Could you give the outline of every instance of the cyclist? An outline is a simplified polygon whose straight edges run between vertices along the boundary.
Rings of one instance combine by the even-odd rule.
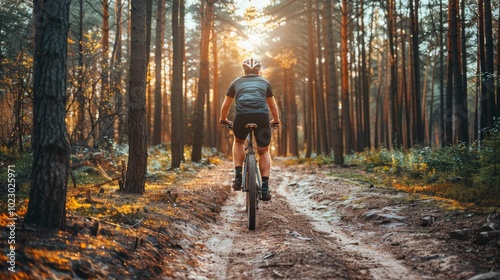
[[[228,88],[221,110],[220,123],[225,124],[230,122],[227,118],[233,99],[235,99],[236,111],[233,126],[234,139],[233,144],[233,160],[236,173],[233,185],[233,190],[241,190],[242,178],[242,167],[245,155],[244,146],[244,142],[249,132],[244,126],[248,123],[256,123],[255,137],[257,144],[257,149],[259,156],[259,167],[262,178],[262,201],[269,201],[271,198],[268,182],[270,173],[271,161],[269,153],[269,147],[271,136],[271,126],[276,125],[280,123],[278,107],[274,98],[271,84],[264,77],[260,76],[261,63],[256,59],[252,58],[247,58],[242,64],[244,75],[235,79]],[[274,119],[270,120],[269,111]]]

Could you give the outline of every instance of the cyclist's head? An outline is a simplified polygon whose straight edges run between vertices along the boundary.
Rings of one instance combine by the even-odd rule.
[[[242,66],[245,73],[246,74],[258,74],[260,70],[261,66],[260,62],[256,59],[252,58],[248,58],[243,62]]]

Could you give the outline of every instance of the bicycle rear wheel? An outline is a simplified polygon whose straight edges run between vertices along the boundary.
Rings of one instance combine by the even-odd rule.
[[[246,174],[246,185],[247,189],[246,196],[246,207],[248,219],[248,226],[249,230],[255,230],[256,224],[257,193],[257,169],[256,164],[255,155],[249,153],[246,158],[245,164]]]

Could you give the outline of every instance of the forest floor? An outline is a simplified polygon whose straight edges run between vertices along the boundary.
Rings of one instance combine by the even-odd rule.
[[[167,183],[160,180],[149,180],[145,194],[141,196],[117,192],[117,186],[107,185],[96,187],[69,187],[67,207],[68,211],[67,230],[54,232],[19,225],[16,229],[15,272],[7,271],[8,249],[2,249],[0,279],[17,279],[468,279],[477,274],[500,271],[500,238],[477,240],[476,233],[488,220],[500,225],[499,209],[460,204],[453,201],[403,192],[382,185],[372,184],[364,172],[353,167],[319,166],[307,164],[287,166],[284,160],[275,159],[270,182],[273,196],[272,201],[259,203],[256,231],[248,231],[247,226],[243,193],[232,191],[230,185],[233,175],[232,164],[224,160],[186,172],[172,172],[174,178]],[[7,248],[8,229],[3,214],[0,247]],[[422,225],[423,217],[428,217],[429,225]]]

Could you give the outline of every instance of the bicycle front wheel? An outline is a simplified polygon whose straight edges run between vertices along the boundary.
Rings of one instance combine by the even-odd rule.
[[[248,220],[248,226],[249,230],[255,230],[256,224],[256,219],[257,197],[257,171],[255,155],[249,154],[246,159],[245,165],[246,173],[246,184],[247,188],[246,197],[246,204]]]

